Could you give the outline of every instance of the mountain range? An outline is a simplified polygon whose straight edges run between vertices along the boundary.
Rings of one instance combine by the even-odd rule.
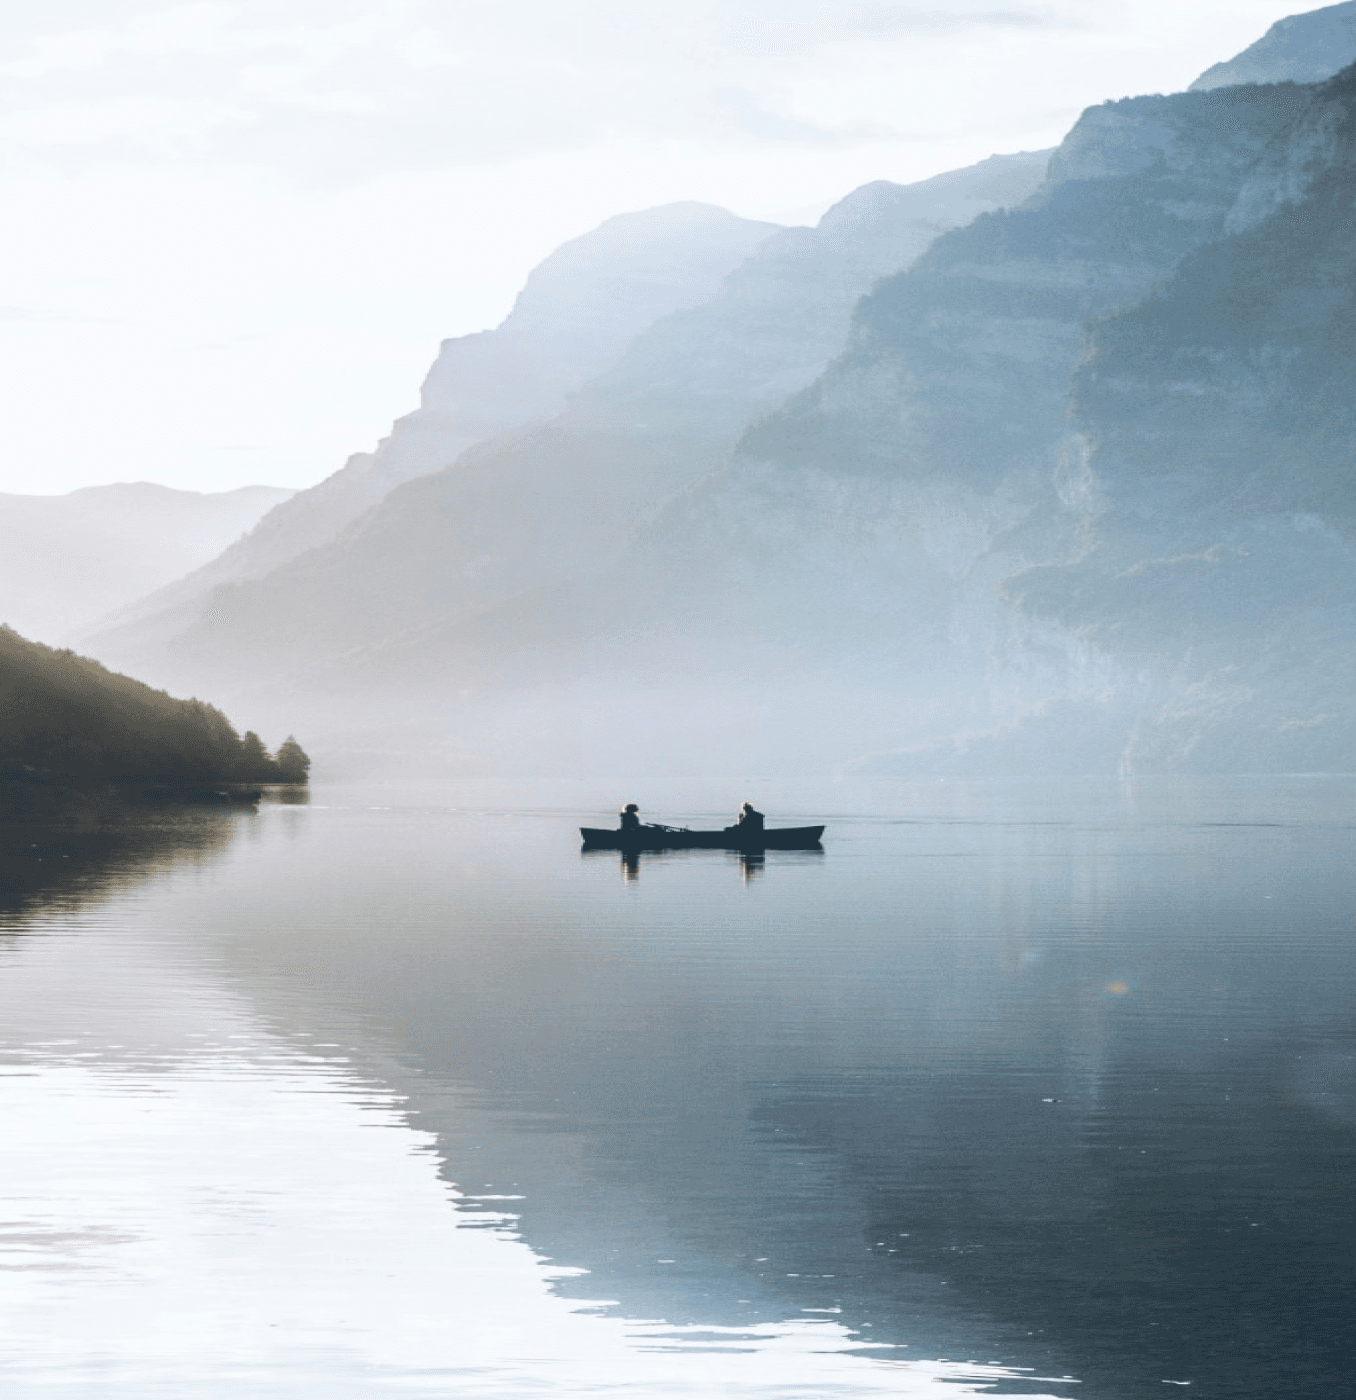
[[[445,341],[423,384],[420,408],[400,420],[373,453],[355,453],[339,471],[267,515],[247,536],[188,576],[119,614],[100,630],[170,611],[170,629],[193,617],[204,597],[223,585],[260,578],[310,550],[327,544],[401,483],[450,467],[470,445],[518,430],[560,412],[573,392],[617,359],[634,336],[667,313],[707,301],[726,274],[778,229],[778,225],[742,219],[711,205],[684,203],[610,219],[592,233],[566,243],[532,273],[506,321],[496,329]]]
[[[250,486],[219,493],[199,493],[141,482],[90,487],[55,496],[0,494],[0,621],[21,633],[51,644],[64,644],[108,614],[208,563],[295,493],[285,488]]]
[[[567,397],[468,425],[469,445],[442,419],[392,435],[443,442],[367,510],[262,574],[217,573],[149,600],[88,643],[103,658],[161,682],[229,695],[253,717],[306,714],[308,727],[486,767],[850,765],[864,772],[1278,771],[1351,767],[1352,345],[1353,68],[1354,4],[1292,18],[1182,93],[1110,102],[1086,111],[1055,153],[1004,157],[912,187],[865,186],[809,230],[757,230],[718,285],[613,342],[609,363],[591,365]],[[325,489],[299,496],[254,530],[260,541]]]
[[[237,693],[240,655],[249,656],[269,677],[246,701],[279,689],[279,677],[332,697],[325,679],[333,656],[385,645],[394,634],[414,641],[424,628],[502,605],[534,586],[553,586],[578,572],[595,573],[623,555],[636,529],[723,461],[742,430],[813,379],[843,345],[856,301],[879,280],[920,255],[941,231],[1028,196],[1044,176],[1048,152],[995,158],[906,188],[881,181],[862,188],[831,209],[816,228],[778,231],[729,273],[714,298],[660,318],[621,349],[612,365],[579,388],[563,412],[456,454],[460,439],[448,439],[452,465],[398,487],[332,539],[254,581],[216,582],[228,558],[145,600],[118,625],[88,639],[100,656],[166,684]],[[238,559],[326,494],[336,477],[273,514],[232,552]]]
[[[1211,66],[1190,87],[1194,91],[1246,83],[1274,83],[1287,80],[1302,83],[1321,81],[1356,60],[1356,3],[1346,2],[1286,18],[1274,23],[1263,37],[1230,60]]]

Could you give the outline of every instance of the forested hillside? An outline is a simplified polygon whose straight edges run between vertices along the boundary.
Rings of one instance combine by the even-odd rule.
[[[239,735],[222,712],[198,699],[180,700],[74,653],[28,641],[8,627],[0,627],[0,780],[102,782],[137,779],[168,783],[200,781],[306,781],[307,759],[292,739],[272,759],[256,734]]]

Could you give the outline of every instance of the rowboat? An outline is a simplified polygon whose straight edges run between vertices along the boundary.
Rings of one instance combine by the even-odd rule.
[[[709,831],[653,825],[643,825],[633,830],[580,828],[584,849],[651,850],[694,848],[736,850],[819,850],[824,826],[772,829],[747,829],[732,827]]]

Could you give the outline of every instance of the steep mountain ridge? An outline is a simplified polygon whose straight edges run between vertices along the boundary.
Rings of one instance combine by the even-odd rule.
[[[1350,391],[1356,377],[1356,77],[1355,66],[1319,88],[1282,150],[1272,151],[1257,177],[1268,198],[1242,192],[1234,235],[1183,261],[1171,280],[1140,306],[1095,328],[1089,357],[1074,386],[1073,424],[1083,440],[1089,484],[1085,553],[1067,566],[1030,571],[1011,580],[1010,594],[1028,616],[1054,623],[1147,681],[1133,706],[1116,705],[1114,717],[1084,710],[1064,723],[1114,748],[1127,771],[1181,767],[1303,769],[1356,767],[1356,650],[1356,408]]]
[[[589,233],[564,244],[530,274],[509,315],[498,328],[444,341],[422,387],[420,408],[399,420],[374,452],[354,454],[340,471],[266,515],[248,536],[188,576],[102,621],[88,636],[172,609],[182,610],[219,585],[260,577],[332,539],[397,485],[447,466],[474,443],[559,412],[570,392],[612,363],[636,333],[667,313],[708,300],[725,276],[780,227],[774,224],[743,219],[715,206],[688,202],[614,217]]]
[[[1231,59],[1212,66],[1192,83],[1191,90],[1196,91],[1243,83],[1320,82],[1356,60],[1356,0],[1284,18],[1272,25],[1263,37]]]
[[[1195,110],[1197,120],[1226,136],[1207,161],[1200,141],[1165,143],[1163,165],[1188,175],[1205,200],[1183,189],[1158,205],[1165,211],[1206,203],[1205,238],[1131,303],[1088,309],[1085,340],[1064,381],[1073,393],[1062,425],[1054,411],[1001,454],[1010,471],[983,495],[990,517],[1001,500],[1030,508],[1018,523],[984,533],[979,505],[956,500],[953,515],[972,525],[972,560],[952,556],[959,583],[934,617],[947,619],[947,642],[932,662],[925,644],[913,653],[914,664],[956,677],[955,716],[932,744],[925,713],[900,714],[899,731],[916,739],[867,765],[897,771],[1235,771],[1350,767],[1355,754],[1349,693],[1351,386],[1350,325],[1353,69],[1317,86],[1217,89],[1222,107]],[[985,476],[952,451],[939,473],[950,487]],[[1277,124],[1253,162],[1259,128],[1244,134],[1243,112],[1266,109]],[[946,535],[948,520],[925,504],[909,522],[935,540]],[[908,468],[937,461],[935,425]],[[1142,248],[1151,241],[1105,210],[1115,238],[1131,231]],[[931,414],[946,407],[946,393],[934,385],[926,396]],[[876,321],[896,355],[907,338]],[[1158,162],[1122,183],[1164,178]],[[943,417],[942,435],[964,442],[964,428]],[[1235,198],[1221,220],[1221,199],[1243,169]],[[1010,470],[1025,459],[1035,468],[1024,484]],[[1231,106],[1233,94],[1255,96],[1246,108]],[[991,366],[989,390],[1006,376]]]

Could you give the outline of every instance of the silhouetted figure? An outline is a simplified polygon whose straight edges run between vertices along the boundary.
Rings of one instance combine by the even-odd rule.
[[[639,832],[641,825],[638,813],[638,807],[635,803],[626,805],[620,816],[620,830],[624,833],[635,833]]]
[[[750,803],[744,802],[735,830],[745,834],[760,834],[764,831],[765,815],[753,808]]]

